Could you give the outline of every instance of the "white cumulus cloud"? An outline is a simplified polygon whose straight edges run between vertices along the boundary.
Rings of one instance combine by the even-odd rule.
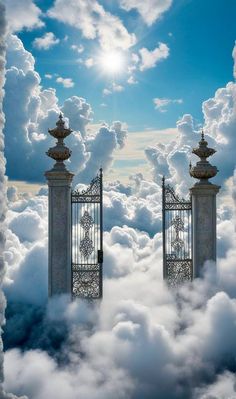
[[[72,79],[71,78],[67,78],[57,77],[56,82],[62,84],[64,88],[69,88],[74,87],[74,83]]]
[[[36,6],[35,2],[31,0],[20,0],[22,1],[14,0],[4,0],[6,7],[6,15],[10,31],[20,31],[25,28],[30,29],[38,28],[44,26],[42,19],[41,21],[42,12],[38,6]]]
[[[72,1],[74,0],[68,0],[65,4],[65,0],[55,0],[52,8],[48,11],[48,15],[51,17],[75,27],[80,30],[86,39],[93,39],[97,38],[102,48],[107,51],[115,48],[128,49],[136,43],[136,38],[134,33],[129,33],[126,28],[118,17],[105,10],[103,6],[97,0],[88,0],[85,2],[82,0]]]
[[[145,23],[149,26],[151,25],[162,16],[163,13],[167,11],[170,7],[172,3],[172,0],[144,0],[146,1],[138,0],[119,0],[119,2],[122,8],[128,11],[135,9],[137,10],[143,19]]]
[[[42,37],[38,37],[34,39],[33,44],[34,47],[40,50],[48,50],[52,47],[59,43],[60,41],[55,35],[53,32],[46,32]]]
[[[153,68],[161,61],[169,57],[169,47],[164,43],[159,42],[158,47],[157,47],[153,50],[149,50],[146,48],[142,48],[138,51],[141,57],[141,62],[139,68],[142,72],[143,71],[147,69]]]

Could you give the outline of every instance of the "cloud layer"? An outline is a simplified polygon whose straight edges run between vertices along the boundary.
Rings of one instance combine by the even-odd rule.
[[[46,228],[28,242],[24,232],[12,232],[11,227],[20,216],[34,220],[36,212],[42,226],[46,224],[47,198],[40,195],[36,197],[11,202],[8,217],[8,279],[5,283],[5,289],[8,299],[8,321],[5,331],[5,344],[8,348],[5,368],[6,378],[5,387],[19,395],[24,393],[33,399],[42,399],[56,393],[59,399],[69,399],[78,396],[82,399],[103,398],[128,399],[155,398],[157,394],[160,399],[206,398],[211,394],[220,399],[227,396],[230,391],[234,396],[235,346],[236,295],[235,252],[234,240],[230,242],[227,234],[228,248],[223,252],[220,247],[226,245],[224,240],[219,240],[219,248],[225,256],[218,261],[218,278],[215,274],[215,266],[209,263],[204,279],[185,286],[175,293],[168,290],[162,280],[162,249],[160,232],[153,237],[137,228],[135,217],[130,215],[130,221],[135,227],[113,225],[104,235],[104,298],[102,302],[93,306],[81,301],[70,303],[66,297],[55,298],[46,305],[47,289]],[[124,195],[120,202],[123,207],[130,196],[130,203],[138,196],[145,196],[148,207],[151,202],[151,192],[156,190],[155,184],[152,188],[140,178],[132,194]],[[231,203],[219,207],[219,218],[218,229],[221,233],[226,228],[226,224],[232,225]],[[119,186],[104,192],[105,198],[119,192]],[[33,224],[27,223],[29,233],[34,231]]]

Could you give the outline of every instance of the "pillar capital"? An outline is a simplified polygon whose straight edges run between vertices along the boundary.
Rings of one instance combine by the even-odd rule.
[[[65,169],[66,170],[60,171],[53,169],[45,172],[45,176],[47,179],[49,187],[50,186],[64,186],[66,185],[71,186],[74,175],[74,174]]]
[[[209,196],[216,195],[219,191],[221,187],[221,186],[216,185],[209,182],[208,183],[208,184],[195,183],[195,185],[194,186],[190,188],[190,194],[192,195],[196,195],[205,196],[205,195]]]

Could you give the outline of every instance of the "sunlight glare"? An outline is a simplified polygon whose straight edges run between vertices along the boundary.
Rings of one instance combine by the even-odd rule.
[[[106,72],[112,74],[118,73],[122,71],[124,66],[124,58],[122,54],[118,52],[114,51],[114,52],[105,53],[104,52],[100,58],[99,63],[104,72]]]

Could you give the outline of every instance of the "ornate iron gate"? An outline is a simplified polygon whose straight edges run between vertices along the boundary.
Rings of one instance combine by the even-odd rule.
[[[192,266],[192,253],[191,230],[192,205],[191,200],[180,199],[178,195],[175,193],[173,188],[168,185],[165,185],[165,178],[163,177],[162,191],[163,241],[163,277],[170,286],[177,286],[183,282],[192,280],[193,273]]]
[[[92,181],[89,187],[83,191],[72,191],[71,203],[72,207],[72,295],[73,297],[88,298],[102,298],[102,275],[103,253],[103,217],[102,194],[102,168],[99,173]]]

